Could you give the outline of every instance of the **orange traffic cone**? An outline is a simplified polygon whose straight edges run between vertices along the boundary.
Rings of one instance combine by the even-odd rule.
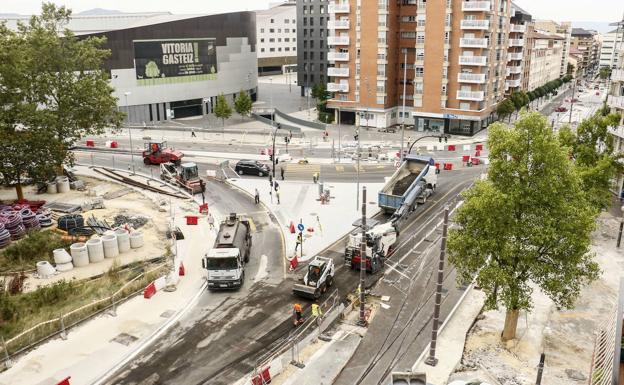
[[[184,276],[185,274],[185,268],[182,261],[181,263],[180,261],[179,272],[179,276]]]
[[[291,234],[295,234],[296,231],[295,228],[294,224],[291,220],[289,228]]]

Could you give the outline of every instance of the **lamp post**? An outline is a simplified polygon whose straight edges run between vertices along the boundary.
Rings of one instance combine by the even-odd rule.
[[[621,209],[623,216],[620,223],[619,230],[616,247],[619,248],[621,243],[622,234],[624,227],[624,206],[622,206]]]
[[[338,153],[338,161],[340,164],[341,160],[341,111],[339,106],[338,109],[338,129],[339,133],[338,140],[339,141],[338,146],[339,144]]]
[[[402,163],[404,155],[404,141],[405,119],[406,97],[406,81],[407,59],[407,48],[404,55],[404,63],[403,86],[403,93],[402,114],[401,137],[401,146],[400,159],[400,163]]]
[[[272,176],[274,180],[275,178],[275,170],[276,162],[275,143],[277,131],[281,128],[281,124],[277,123],[274,130],[273,134],[272,151]]]
[[[572,114],[573,110],[575,93],[576,87],[577,79],[574,79],[573,86],[571,101],[569,119],[569,124],[573,123],[572,122]]]
[[[128,127],[129,131],[130,151],[131,157],[132,169],[133,175],[135,172],[134,156],[133,149],[133,144],[132,137],[131,128],[130,126]],[[128,111],[128,120],[129,122],[130,113],[128,101],[128,96],[132,93],[128,91],[124,92],[125,100],[126,107]]]
[[[361,154],[360,145],[360,126],[359,122],[360,122],[363,116],[363,111],[358,112],[359,117],[357,126],[356,127],[357,142],[356,157],[356,169],[357,167],[356,173],[357,177],[356,198],[356,210],[358,210],[360,205],[359,202],[359,197],[360,175],[360,158]]]

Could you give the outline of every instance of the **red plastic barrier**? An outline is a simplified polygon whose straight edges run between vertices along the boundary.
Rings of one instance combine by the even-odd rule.
[[[197,225],[198,223],[198,218],[199,217],[195,216],[187,215],[189,216],[185,216],[186,220],[186,224],[189,225]]]
[[[472,158],[472,161],[473,165],[479,165],[480,163],[480,159],[478,158]]]
[[[152,297],[156,292],[156,288],[154,283],[152,282],[144,289],[144,293],[143,294],[145,299],[148,299]]]
[[[89,147],[95,147],[94,140],[86,140],[86,146]]]
[[[56,384],[58,385],[70,385],[69,379],[70,381],[71,377],[72,376],[69,376],[67,377],[61,381]]]
[[[466,163],[470,161],[470,156],[468,155],[463,155],[462,158],[462,162]]]
[[[451,163],[444,163],[444,170],[450,171],[451,169],[452,171],[453,164]]]
[[[476,144],[476,150],[478,151],[482,151],[483,149],[483,144]]]
[[[296,230],[295,229],[294,223],[291,221],[290,223],[289,230],[291,234],[295,234]]]
[[[456,151],[456,145],[448,145],[448,151]]]
[[[440,167],[440,163],[435,163],[436,170],[437,168],[439,171]]]
[[[199,213],[202,214],[207,214],[209,212],[209,208],[208,203],[204,203],[200,205],[199,206]]]
[[[291,271],[295,270],[298,265],[298,259],[296,255],[290,260],[290,269]]]
[[[475,157],[479,157],[481,156],[481,152],[480,150],[476,150],[475,153]]]
[[[111,148],[118,148],[118,142],[114,141],[112,141],[110,145]]]
[[[266,367],[261,370],[259,374],[256,375],[251,379],[252,385],[262,385],[267,384],[271,382],[270,372],[269,371],[270,367]]]
[[[180,262],[179,271],[179,276],[185,276],[185,268],[183,262]]]

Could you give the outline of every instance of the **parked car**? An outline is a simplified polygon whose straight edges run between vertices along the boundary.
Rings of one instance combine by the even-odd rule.
[[[379,132],[396,133],[397,128],[395,127],[397,126],[392,126],[388,127],[383,127],[378,129],[378,133]]]
[[[270,172],[270,168],[267,165],[254,160],[240,160],[235,167],[235,172],[240,175],[246,174],[251,175],[264,176],[268,176]]]
[[[568,111],[566,107],[560,106],[559,108],[558,106],[555,110],[555,112],[564,112]]]

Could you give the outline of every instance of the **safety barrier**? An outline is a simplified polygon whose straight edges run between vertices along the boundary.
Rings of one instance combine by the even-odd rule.
[[[324,130],[326,129],[326,125],[322,123],[319,123],[306,120],[297,118],[282,112],[275,108],[275,115],[281,118],[294,124],[297,124],[306,127]]]

